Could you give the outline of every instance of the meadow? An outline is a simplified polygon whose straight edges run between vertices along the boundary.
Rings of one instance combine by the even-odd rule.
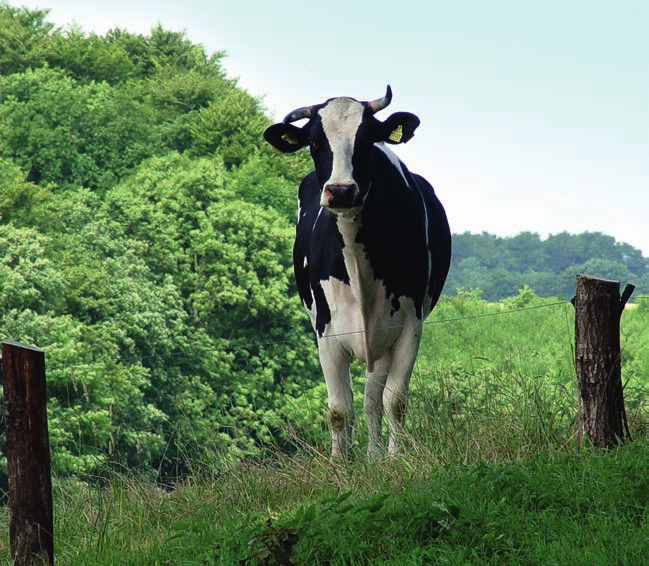
[[[413,381],[405,449],[398,457],[370,462],[364,456],[364,422],[358,422],[356,457],[348,462],[329,461],[323,415],[326,397],[295,407],[295,422],[285,424],[295,440],[290,450],[274,446],[254,456],[235,459],[215,451],[193,449],[190,470],[173,480],[107,465],[99,474],[86,478],[58,477],[54,479],[56,564],[73,565],[348,564],[559,564],[642,564],[649,554],[649,439],[647,433],[647,304],[641,300],[622,317],[623,376],[633,442],[606,453],[578,445],[575,437],[576,387],[572,357],[572,306],[562,301],[539,298],[524,289],[517,296],[496,304],[484,302],[475,292],[444,299],[428,325]],[[0,540],[0,562],[9,563],[7,538]],[[9,512],[3,508],[0,526],[7,533]],[[311,418],[309,441],[299,434]],[[356,370],[355,386],[362,388],[360,365]]]

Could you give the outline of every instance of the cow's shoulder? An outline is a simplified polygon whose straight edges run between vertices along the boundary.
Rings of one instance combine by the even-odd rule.
[[[320,207],[320,188],[315,171],[310,171],[302,180],[298,189],[298,203],[301,213],[308,215],[309,212],[317,212]],[[302,219],[298,218],[298,222]]]
[[[396,154],[384,143],[376,143],[373,148],[373,166],[374,182],[379,184],[380,188],[386,190],[396,187],[398,190],[407,188],[408,182],[408,172],[406,167]]]
[[[315,172],[311,172],[301,181],[298,191],[298,214],[296,228],[296,237],[294,242],[293,253],[294,272],[297,286],[300,297],[307,309],[311,311],[313,304],[313,297],[310,284],[310,251],[313,228],[318,212],[317,200],[319,192]]]
[[[324,306],[321,302],[325,299],[319,282],[334,278],[345,283],[350,282],[342,253],[343,243],[335,216],[328,211],[320,207],[320,187],[313,171],[302,180],[298,192],[299,206],[293,254],[294,272],[300,297],[307,308],[311,311],[315,296],[316,310],[322,310]]]

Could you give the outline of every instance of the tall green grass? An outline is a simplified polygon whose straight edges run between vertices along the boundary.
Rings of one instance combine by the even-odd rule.
[[[232,462],[212,453],[196,463],[191,475],[171,485],[161,485],[137,475],[137,471],[111,472],[93,482],[56,479],[54,488],[57,565],[73,565],[346,564],[561,564],[643,564],[649,554],[649,438],[640,414],[633,421],[635,442],[609,452],[578,450],[573,434],[574,397],[561,387],[550,390],[532,376],[520,375],[513,381],[492,370],[473,376],[476,396],[467,393],[459,403],[450,374],[434,376],[441,385],[438,396],[429,396],[415,384],[403,453],[393,459],[371,462],[361,455],[350,462],[332,462],[322,451],[305,445],[291,456],[271,452],[254,460]],[[6,537],[0,537],[0,562],[9,563]],[[8,515],[6,509],[0,518],[1,529],[7,533]]]

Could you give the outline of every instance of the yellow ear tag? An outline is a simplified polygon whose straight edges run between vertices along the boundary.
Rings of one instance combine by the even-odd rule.
[[[400,125],[390,133],[388,140],[398,143],[400,142],[403,136],[402,126]]]
[[[298,145],[298,140],[294,137],[288,133],[286,133],[281,136],[281,140],[282,139],[292,145]]]

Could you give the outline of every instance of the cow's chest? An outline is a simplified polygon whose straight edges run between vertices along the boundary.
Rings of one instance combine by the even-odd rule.
[[[341,222],[339,227],[344,243],[342,254],[349,281],[343,281],[334,277],[320,281],[330,313],[331,319],[324,332],[324,339],[335,339],[347,351],[358,359],[370,365],[390,349],[401,332],[404,325],[414,323],[416,319],[413,301],[407,297],[396,297],[387,290],[384,281],[376,277],[366,253],[363,245],[356,242],[357,224]]]

